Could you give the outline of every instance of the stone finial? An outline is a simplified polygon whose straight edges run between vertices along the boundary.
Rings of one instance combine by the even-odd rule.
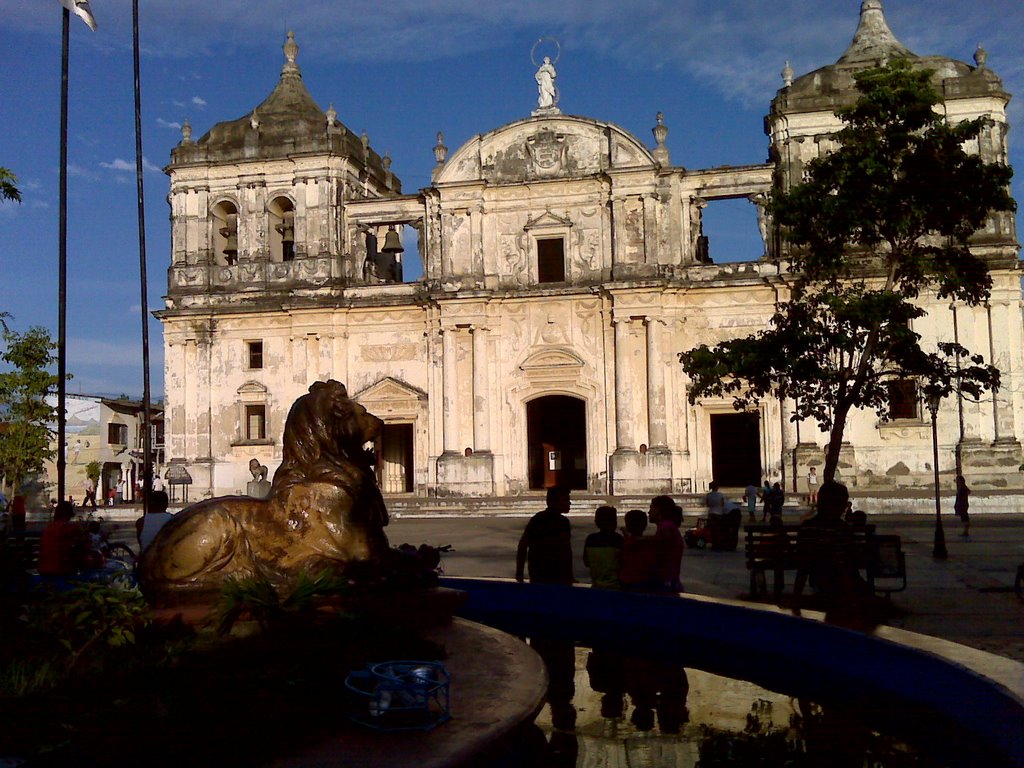
[[[861,63],[884,62],[890,59],[914,57],[913,53],[899,42],[890,29],[885,18],[881,0],[864,0],[861,6],[859,23],[851,44],[837,62],[850,64]]]
[[[439,131],[437,134],[437,143],[433,149],[433,153],[438,166],[443,165],[447,156],[448,148],[443,142],[443,133]]]
[[[332,102],[326,112],[326,119],[328,128],[331,128],[335,126],[337,118],[337,113],[333,106]]]
[[[253,130],[258,130],[260,126],[260,121],[256,109],[254,109],[251,115],[250,120],[250,125]]]
[[[282,70],[282,74],[300,74],[300,69],[296,63],[296,59],[299,51],[299,47],[295,41],[293,31],[287,32],[287,38],[283,48],[286,61]]]
[[[391,171],[392,160],[387,151],[381,160],[382,166],[385,173],[385,184],[386,188],[391,189],[393,181],[393,175]]]
[[[192,128],[188,119],[186,118],[183,122],[181,129],[182,138],[181,143],[183,145],[192,143]]]
[[[360,139],[362,146],[364,158],[368,158],[369,154],[369,137],[365,129],[361,135]]]
[[[787,60],[783,69],[780,73],[784,83],[784,87],[789,87],[793,84],[794,71],[790,64],[791,63]]]
[[[659,111],[656,116],[656,125],[652,130],[656,142],[656,146],[652,153],[657,161],[663,165],[669,165],[669,151],[665,145],[665,141],[669,131],[668,127],[664,125],[664,121],[663,113]]]
[[[978,69],[984,69],[986,64],[988,54],[986,50],[983,48],[981,43],[978,43],[976,50],[973,57]]]

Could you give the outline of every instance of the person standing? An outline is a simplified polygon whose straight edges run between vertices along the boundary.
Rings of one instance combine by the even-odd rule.
[[[574,583],[571,544],[571,525],[566,515],[570,508],[570,488],[555,485],[547,490],[547,507],[530,518],[518,544],[516,560],[516,581],[523,582],[527,565],[530,583],[570,584]]]
[[[969,513],[969,497],[971,492],[965,481],[963,475],[958,474],[955,479],[956,485],[956,493],[954,505],[955,514],[960,518],[963,524],[963,529],[960,535],[963,537],[968,537],[970,524]]]
[[[136,524],[137,537],[140,545],[140,553],[146,549],[163,526],[173,518],[173,514],[168,512],[169,499],[167,493],[161,490],[152,492],[149,498],[148,512],[144,516],[137,519]]]
[[[770,481],[766,478],[761,489],[762,509],[762,518],[761,522],[767,522],[770,516],[771,508],[771,501],[772,487]]]
[[[749,520],[752,522],[756,521],[756,507],[759,494],[757,486],[753,484],[748,484],[745,488],[743,497],[746,504]]]
[[[26,504],[24,496],[18,494],[13,497],[10,505],[9,514],[12,532],[19,537],[23,537],[26,529]]]
[[[818,478],[815,467],[810,467],[808,473],[807,481],[808,483],[808,501],[811,507],[816,506],[817,502],[818,489],[819,485]]]
[[[53,520],[44,530],[41,536],[37,570],[41,576],[66,577],[75,575],[83,565],[88,548],[87,538],[84,530],[80,525],[73,523],[74,509],[73,505],[66,501],[61,501],[56,504]]]
[[[709,486],[709,491],[705,497],[705,503],[708,516],[720,516],[725,515],[725,497],[719,490],[718,482],[712,481]]]
[[[574,582],[570,523],[566,515],[570,508],[570,489],[562,486],[548,487],[546,508],[530,519],[519,542],[516,559],[516,581],[524,582],[524,569],[528,566],[530,584],[570,585]],[[577,713],[572,703],[575,691],[575,649],[572,641],[531,636],[529,645],[539,654],[547,669],[549,681],[547,700],[550,706],[552,723],[555,728],[568,730],[574,727]]]
[[[592,586],[596,588],[613,589],[620,589],[619,575],[622,559],[623,536],[617,532],[617,509],[611,506],[601,506],[596,509],[594,522],[599,531],[589,534],[585,542],[583,553],[583,563],[590,570]]]
[[[661,591],[676,593],[683,591],[680,575],[684,544],[680,529],[683,517],[682,510],[671,497],[662,495],[653,498],[650,503],[649,516],[656,527],[657,580]]]

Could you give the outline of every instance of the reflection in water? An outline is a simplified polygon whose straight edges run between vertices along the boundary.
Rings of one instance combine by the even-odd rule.
[[[825,706],[768,691],[750,683],[647,659],[624,658],[606,651],[578,648],[569,654],[564,645],[532,642],[547,663],[552,682],[548,703],[537,718],[537,728],[527,735],[535,744],[527,765],[587,768],[675,768],[714,768],[725,766],[864,768],[940,768],[940,764],[904,744],[867,726],[857,707]]]

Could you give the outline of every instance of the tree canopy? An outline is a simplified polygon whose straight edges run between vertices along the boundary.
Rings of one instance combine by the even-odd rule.
[[[16,185],[17,178],[8,168],[0,167],[0,199],[12,200],[17,202],[21,202],[21,194]]]
[[[789,300],[779,303],[767,329],[754,335],[680,353],[683,370],[693,379],[688,398],[733,395],[737,408],[751,408],[763,397],[794,398],[793,420],[813,419],[829,437],[823,478],[833,479],[850,410],[874,409],[882,419],[889,416],[889,383],[902,379],[913,379],[924,394],[941,398],[956,390],[974,396],[999,385],[999,372],[960,344],[940,342],[925,349],[912,323],[927,314],[916,300],[925,291],[974,306],[987,299],[992,284],[986,262],[970,251],[970,240],[992,213],[1016,209],[1007,189],[1013,171],[1003,164],[989,163],[963,149],[985,129],[985,117],[949,125],[935,108],[941,99],[930,85],[930,72],[914,70],[903,60],[855,75],[860,96],[855,104],[836,113],[845,125],[836,135],[838,149],[807,164],[806,180],[785,190],[779,177],[768,205],[785,243],[792,289]]]
[[[5,475],[16,488],[27,478],[42,471],[45,461],[53,458],[54,452],[50,444],[52,432],[49,426],[56,418],[56,408],[47,403],[46,396],[54,392],[59,379],[48,371],[54,360],[53,351],[56,347],[45,327],[33,327],[22,335],[5,327],[1,330],[5,348],[0,357],[10,369],[0,374],[0,475]]]

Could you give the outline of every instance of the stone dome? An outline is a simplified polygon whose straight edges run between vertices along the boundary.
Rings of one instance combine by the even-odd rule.
[[[920,56],[911,51],[899,41],[887,25],[881,0],[864,0],[861,6],[859,23],[850,45],[834,64],[822,67],[793,80],[792,84],[781,89],[772,103],[772,113],[788,113],[838,109],[854,102],[859,94],[855,86],[854,73],[883,65],[895,59],[907,59],[915,69],[933,70],[933,84],[945,98],[996,93],[1004,93],[1001,80],[984,66],[983,58],[973,67],[961,61],[941,56]]]
[[[247,114],[234,120],[217,123],[195,143],[186,138],[172,152],[172,164],[196,162],[279,159],[298,153],[326,153],[351,156],[377,176],[383,178],[386,173],[381,157],[337,119],[333,108],[325,113],[308,92],[296,61],[298,50],[293,33],[289,32],[284,46],[285,60],[278,84],[264,101]],[[399,181],[394,179],[395,190],[400,188]]]

